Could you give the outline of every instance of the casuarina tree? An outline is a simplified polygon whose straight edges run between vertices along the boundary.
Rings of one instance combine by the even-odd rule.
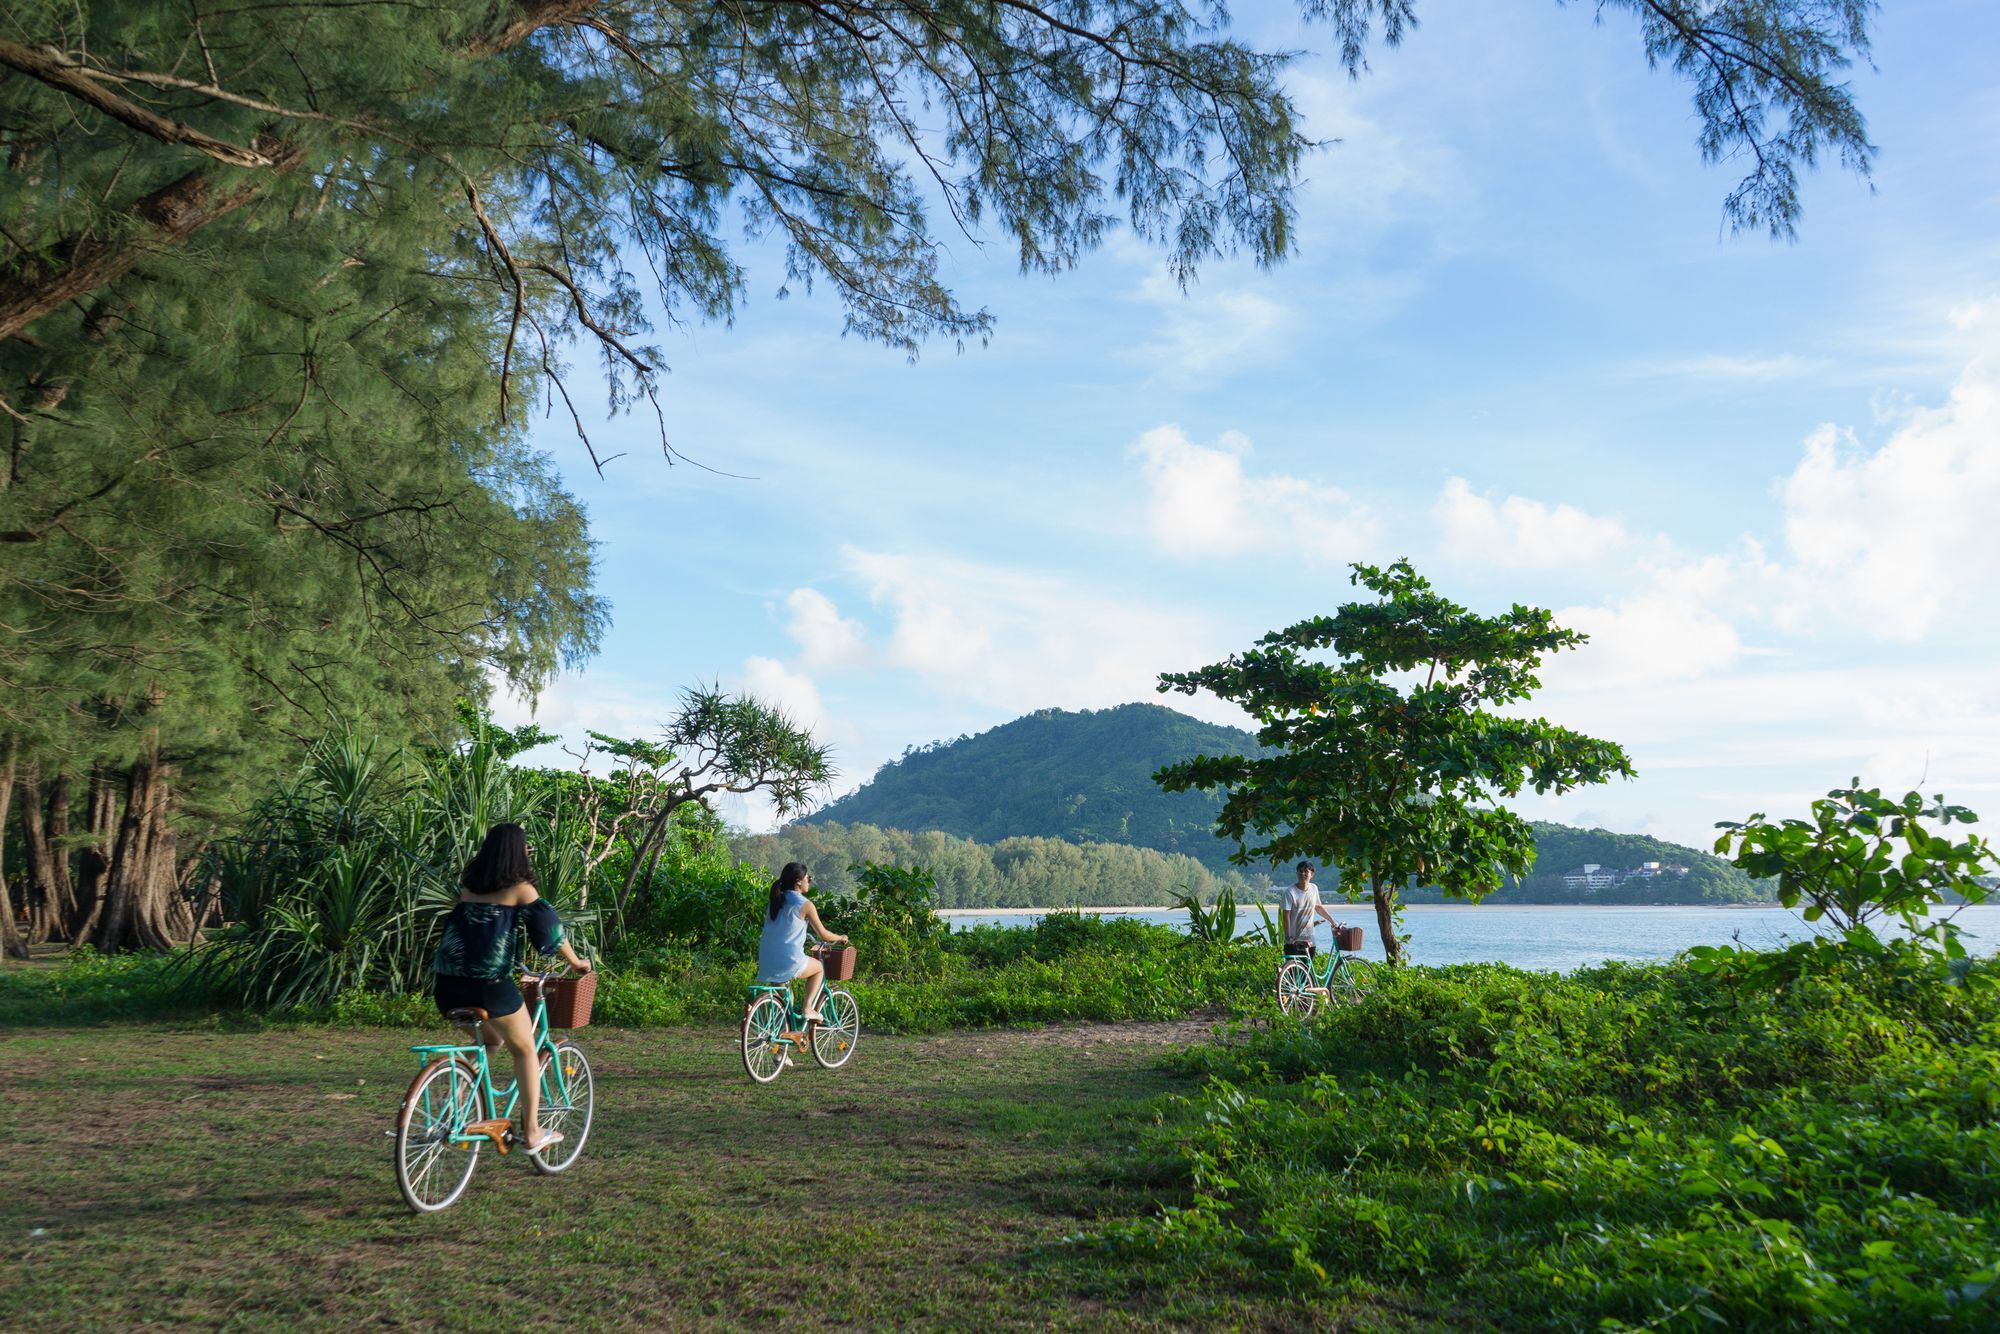
[[[1437,594],[1406,560],[1385,567],[1355,564],[1351,581],[1375,596],[1262,637],[1253,648],[1210,666],[1160,677],[1160,691],[1208,692],[1239,705],[1256,720],[1265,756],[1200,756],[1159,769],[1154,779],[1168,791],[1224,789],[1216,832],[1238,844],[1238,862],[1319,858],[1337,868],[1349,897],[1369,895],[1390,962],[1401,963],[1403,943],[1396,930],[1400,889],[1414,880],[1474,901],[1530,869],[1536,849],[1529,823],[1499,803],[1526,790],[1558,792],[1634,772],[1621,747],[1515,711],[1541,685],[1536,673],[1547,654],[1579,646],[1587,637],[1556,625],[1549,611],[1518,605],[1497,616],[1482,616]]]

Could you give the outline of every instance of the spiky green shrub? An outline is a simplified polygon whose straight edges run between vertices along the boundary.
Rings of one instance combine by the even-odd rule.
[[[370,989],[394,996],[422,991],[430,985],[430,960],[444,916],[458,895],[458,875],[492,824],[513,821],[529,828],[538,888],[561,911],[573,937],[587,935],[591,917],[584,909],[584,831],[575,816],[509,765],[494,737],[479,731],[470,745],[458,749],[387,755],[354,735],[338,735],[313,746],[296,778],[256,806],[243,834],[218,846],[213,864],[225,926],[190,954],[186,975],[190,987],[255,1008],[281,1010],[326,1008],[343,993]]]

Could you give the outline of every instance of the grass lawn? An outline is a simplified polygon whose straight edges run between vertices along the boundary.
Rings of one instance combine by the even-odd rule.
[[[1390,1313],[1312,1311],[1249,1293],[1194,1290],[1106,1268],[1102,1256],[1061,1242],[1096,1221],[1151,1210],[1154,1197],[1125,1152],[1152,1099],[1183,1084],[1158,1066],[1163,1048],[1201,1037],[1201,1024],[1129,1024],[896,1038],[867,1035],[846,1069],[795,1068],[764,1088],[742,1074],[732,1031],[587,1029],[579,1034],[598,1076],[598,1120],[583,1161],[566,1176],[541,1178],[517,1155],[486,1154],[461,1203],[438,1216],[411,1216],[394,1187],[386,1129],[415,1064],[405,1045],[442,1034],[290,1028],[248,1033],[152,1026],[0,1031],[9,1186],[0,1196],[0,1328],[112,1327],[178,1321],[241,1326],[408,1323],[473,1329],[557,1324],[1154,1325],[1298,1327],[1377,1323]]]

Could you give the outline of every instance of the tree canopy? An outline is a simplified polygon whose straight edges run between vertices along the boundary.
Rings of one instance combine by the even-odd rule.
[[[1272,262],[1294,244],[1293,184],[1310,143],[1280,76],[1292,57],[1230,39],[1223,7],[1163,0],[738,0],[702,4],[601,0],[498,0],[444,7],[320,0],[248,6],[23,0],[0,29],[0,132],[12,180],[0,258],[0,340],[81,321],[94,294],[164,264],[211,264],[212,282],[241,284],[248,258],[268,259],[342,209],[386,227],[448,230],[427,272],[479,301],[505,328],[495,383],[503,402],[524,366],[554,372],[565,336],[583,334],[601,357],[616,403],[654,391],[659,358],[643,344],[645,295],[669,318],[727,318],[746,288],[744,266],[721,235],[727,224],[783,239],[789,280],[833,285],[853,331],[913,351],[924,338],[982,336],[991,321],[943,285],[932,212],[1007,236],[1025,271],[1062,271],[1122,220],[1163,248],[1183,279],[1205,258],[1238,248]],[[1725,206],[1733,224],[1790,233],[1799,214],[1798,173],[1827,153],[1865,173],[1872,148],[1842,73],[1868,51],[1871,0],[1596,0],[1636,21],[1647,59],[1692,83],[1703,157],[1748,164]],[[1351,75],[1363,71],[1372,42],[1399,43],[1417,23],[1415,0],[1300,0]],[[380,264],[365,243],[350,258]]]

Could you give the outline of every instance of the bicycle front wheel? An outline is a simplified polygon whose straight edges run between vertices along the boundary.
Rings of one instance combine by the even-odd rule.
[[[580,1156],[592,1126],[594,1111],[594,1080],[589,1062],[580,1048],[567,1038],[557,1043],[553,1057],[544,1061],[541,1077],[540,1119],[545,1130],[563,1134],[564,1140],[545,1153],[528,1156],[536,1170],[546,1175],[566,1171]]]
[[[1351,1004],[1359,1002],[1372,990],[1378,979],[1378,964],[1352,955],[1344,957],[1332,980],[1331,995],[1336,1000]]]
[[[814,1058],[824,1068],[838,1068],[851,1058],[860,1033],[858,1006],[853,996],[842,988],[827,986],[820,999],[821,1021],[813,1028],[812,1043]]]
[[[438,1212],[454,1203],[464,1191],[475,1170],[482,1141],[453,1142],[467,1124],[479,1119],[478,1083],[472,1067],[460,1060],[448,1058],[430,1063],[415,1077],[400,1107],[394,1139],[394,1167],[398,1187],[409,1206],[418,1213]]]
[[[747,1008],[742,1029],[742,1060],[747,1073],[758,1083],[768,1083],[776,1078],[785,1066],[787,1047],[780,1039],[786,1027],[787,1007],[775,996],[766,992]]]
[[[1279,971],[1276,984],[1276,997],[1281,1012],[1302,1019],[1310,1017],[1317,1005],[1318,999],[1314,977],[1309,965],[1301,959],[1291,959],[1284,963]]]

